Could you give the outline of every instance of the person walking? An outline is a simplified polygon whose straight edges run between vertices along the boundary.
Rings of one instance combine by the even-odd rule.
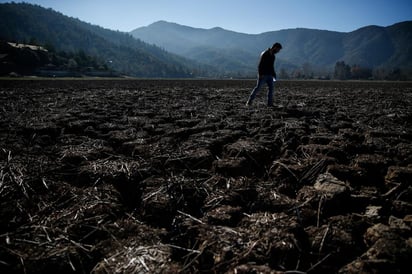
[[[258,76],[257,83],[250,95],[246,103],[246,106],[251,106],[254,99],[264,83],[268,85],[267,103],[269,107],[273,106],[273,101],[274,83],[276,80],[276,74],[274,66],[275,60],[275,55],[282,49],[282,45],[276,41],[272,47],[268,49],[261,53],[258,68]]]

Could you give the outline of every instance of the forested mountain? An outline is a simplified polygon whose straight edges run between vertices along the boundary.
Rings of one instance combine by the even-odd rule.
[[[225,30],[220,28],[204,29],[193,28],[163,21],[159,21],[148,26],[136,29],[130,33],[135,37],[156,45],[177,54],[230,71],[255,72],[257,60],[260,52],[278,41],[284,46],[277,59],[278,69],[286,69],[291,73],[296,70],[310,70],[319,72],[326,71],[332,71],[337,62],[342,61],[348,64],[373,69],[381,68],[389,70],[397,68],[409,70],[412,66],[412,21],[402,22],[388,27],[368,26],[348,33],[300,28],[275,31],[258,34],[246,34]]]
[[[201,68],[193,62],[167,52],[159,47],[153,46],[134,38],[130,34],[101,28],[61,14],[50,9],[46,9],[39,6],[22,3],[10,3],[8,4],[0,4],[0,40],[41,45],[53,48],[57,51],[73,52],[82,51],[86,54],[106,61],[106,65],[118,72],[133,76],[148,77],[191,77],[194,70]]]
[[[46,48],[38,45],[17,43],[8,42],[0,40],[0,76],[19,76],[30,75],[52,77],[73,77],[88,76],[111,77],[117,77],[121,75],[109,68],[104,60],[85,54],[82,50],[74,52],[65,52],[63,51],[57,52],[52,48]]]
[[[281,42],[284,47],[277,57],[277,70],[282,78],[290,77],[295,78],[326,75],[341,79],[347,78],[347,71],[353,70],[366,77],[370,78],[372,70],[377,71],[382,75],[387,75],[395,71],[399,76],[401,71],[407,71],[410,80],[412,72],[412,21],[403,22],[387,27],[369,26],[347,33],[299,28],[275,31],[258,34],[247,34],[230,31],[221,28],[201,29],[160,21],[127,33],[101,28],[64,15],[58,12],[35,5],[20,3],[0,4],[0,39],[4,42],[14,42],[38,45],[54,51],[58,54],[77,56],[83,55],[99,61],[99,65],[126,75],[144,77],[222,77],[226,76],[237,77],[254,77],[260,52],[270,46],[276,41]],[[336,67],[342,68],[337,72]]]

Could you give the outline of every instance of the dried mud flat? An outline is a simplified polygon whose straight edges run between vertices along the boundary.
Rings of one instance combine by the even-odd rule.
[[[412,130],[412,83],[338,82],[277,82],[275,108],[267,108],[264,104],[265,90],[259,94],[255,106],[248,108],[243,105],[255,81],[221,81],[123,80],[59,81],[1,81],[0,94],[0,273],[270,273],[407,273],[412,255]]]

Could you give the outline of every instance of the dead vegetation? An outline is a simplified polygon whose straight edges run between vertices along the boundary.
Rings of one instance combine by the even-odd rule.
[[[264,106],[263,91],[253,108],[244,107],[244,102],[254,83],[250,81],[126,81],[60,81],[2,81],[0,95],[0,272],[6,273],[240,273],[405,273],[412,254],[412,186],[412,86],[408,83],[344,82],[279,82],[276,91],[276,107],[269,109]]]

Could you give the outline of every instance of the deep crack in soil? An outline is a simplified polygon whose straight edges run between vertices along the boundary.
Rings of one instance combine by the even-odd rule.
[[[327,81],[277,82],[274,108],[265,107],[265,91],[261,91],[252,107],[243,106],[255,81],[159,80],[82,80],[0,81],[0,273],[193,273],[280,273],[290,271],[294,273],[406,273],[412,253],[412,130],[412,84],[396,82],[339,82]]]

